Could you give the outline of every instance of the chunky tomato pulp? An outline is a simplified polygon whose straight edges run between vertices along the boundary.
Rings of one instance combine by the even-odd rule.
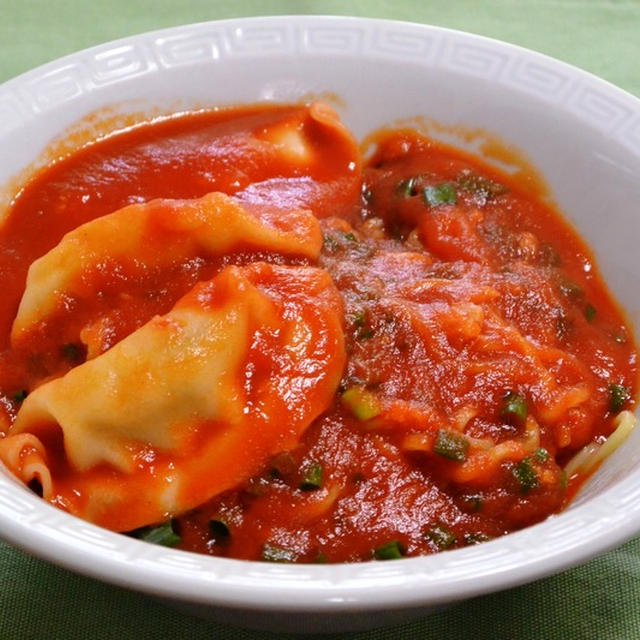
[[[155,315],[164,314],[198,282],[209,279],[229,265],[311,265],[326,271],[340,294],[346,364],[332,400],[290,446],[263,461],[257,473],[185,513],[171,513],[172,543],[183,549],[243,559],[343,562],[426,554],[481,542],[540,521],[563,507],[583,478],[578,474],[567,478],[562,467],[575,452],[610,435],[617,413],[632,406],[636,385],[636,352],[624,320],[600,278],[587,247],[551,207],[528,194],[517,181],[462,152],[407,131],[380,132],[375,153],[365,163],[344,139],[307,126],[307,150],[288,134],[300,130],[304,108],[274,107],[188,114],[130,129],[96,142],[40,171],[15,198],[0,233],[0,267],[5,289],[0,305],[0,384],[4,423],[0,435],[8,434],[23,400],[33,389],[108,350]],[[78,226],[126,206],[159,198],[198,198],[214,190],[229,194],[247,207],[266,206],[274,210],[309,209],[319,221],[324,242],[318,260],[244,245],[215,258],[199,255],[145,276],[144,286],[137,284],[138,272],[104,263],[85,278],[99,292],[74,313],[75,298],[66,303],[84,339],[75,341],[67,323],[45,322],[22,345],[9,339],[30,264]],[[50,453],[64,473],[64,443],[49,442]],[[153,231],[168,248],[173,240],[172,231]],[[290,122],[273,137],[271,126]],[[112,473],[104,466],[88,473]]]

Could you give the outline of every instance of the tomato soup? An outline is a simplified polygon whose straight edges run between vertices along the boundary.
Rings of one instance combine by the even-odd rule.
[[[306,107],[256,107],[186,114],[129,129],[93,143],[39,171],[15,197],[0,231],[0,266],[5,288],[0,305],[0,460],[43,498],[79,517],[146,540],[191,551],[241,559],[286,562],[345,562],[419,555],[476,544],[535,523],[562,509],[588,474],[567,463],[580,451],[595,452],[634,406],[637,353],[625,321],[603,283],[589,249],[554,209],[531,195],[513,178],[466,153],[408,130],[384,131],[375,136],[375,152],[367,158],[330,108],[317,104]]]

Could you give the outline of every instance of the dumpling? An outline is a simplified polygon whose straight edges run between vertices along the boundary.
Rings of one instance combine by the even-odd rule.
[[[122,531],[152,523],[194,507],[255,475],[270,456],[294,446],[310,423],[331,404],[345,363],[341,299],[327,272],[313,267],[273,265],[260,261],[244,267],[229,266],[213,279],[195,286],[168,314],[156,317],[103,354],[38,387],[25,400],[6,439],[0,441],[0,459],[25,483],[38,479],[45,499],[76,515],[107,528]]]
[[[269,158],[269,165],[277,169],[271,175],[259,180],[255,179],[236,193],[236,197],[243,202],[270,205],[285,209],[294,208],[309,208],[318,216],[335,216],[349,218],[360,211],[361,173],[361,161],[358,146],[352,135],[329,105],[321,102],[316,102],[307,107],[296,109],[287,117],[253,130],[251,146]]]
[[[84,326],[123,305],[135,309],[138,314],[148,313],[137,325],[126,327],[128,333],[156,313],[165,311],[198,280],[215,259],[242,252],[267,252],[316,260],[323,240],[315,217],[307,210],[280,211],[268,206],[243,206],[223,193],[211,193],[199,199],[189,200],[156,199],[147,203],[131,205],[82,225],[65,235],[56,247],[31,264],[25,288],[11,331],[12,347],[29,346],[31,333],[37,329],[46,339],[49,335],[60,344],[76,342]],[[156,303],[152,293],[162,287],[162,294]],[[98,346],[90,350],[90,357],[105,349]],[[187,289],[179,290],[182,282]],[[131,304],[135,295],[137,305]]]

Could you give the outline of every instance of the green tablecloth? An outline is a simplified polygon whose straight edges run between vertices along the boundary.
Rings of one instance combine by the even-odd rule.
[[[197,21],[254,15],[312,13],[370,16],[416,21],[465,30],[509,41],[557,57],[601,76],[636,95],[640,95],[640,0],[324,0],[182,0],[111,0],[107,3],[76,0],[0,0],[0,82],[42,63],[88,46],[144,31]],[[640,538],[583,566],[524,587],[471,600],[420,621],[391,629],[331,636],[367,640],[430,638],[447,639],[630,639],[640,638]],[[183,615],[147,597],[81,577],[29,557],[0,543],[0,639],[96,639],[221,638],[227,640],[275,638],[275,635],[241,630]]]

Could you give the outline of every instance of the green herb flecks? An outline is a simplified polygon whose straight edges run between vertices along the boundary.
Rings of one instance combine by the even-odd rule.
[[[609,386],[609,409],[612,413],[616,413],[620,411],[630,398],[630,392],[628,388],[620,384],[613,384]]]
[[[448,182],[430,186],[424,188],[422,193],[425,203],[431,207],[434,207],[443,205],[456,204],[457,200],[456,192],[453,184]]]
[[[457,540],[455,534],[445,525],[441,523],[436,523],[425,532],[424,537],[435,545],[440,550],[446,549],[452,546]]]
[[[418,180],[415,176],[401,180],[400,180],[396,186],[396,194],[401,197],[406,198],[412,197],[418,194]]]
[[[590,323],[594,321],[595,318],[597,313],[595,308],[592,304],[587,304],[584,310],[584,316],[586,320]]]
[[[525,423],[528,411],[527,405],[524,397],[520,394],[516,392],[509,392],[503,399],[502,406],[500,410],[500,417],[507,423],[516,426],[521,426]]]
[[[322,487],[323,477],[323,468],[322,464],[318,462],[313,462],[306,470],[303,478],[299,486],[300,489],[304,491],[310,491],[319,489]]]
[[[74,343],[67,343],[61,346],[61,351],[63,356],[68,362],[72,363],[76,363],[81,362],[84,358],[83,350],[82,347]]]
[[[352,319],[354,330],[354,335],[356,339],[367,339],[373,337],[373,329],[371,326],[367,326],[367,314],[366,309],[360,309],[353,314]]]
[[[402,558],[404,554],[401,544],[396,540],[392,540],[374,549],[373,555],[378,560],[389,560]]]
[[[443,429],[439,429],[436,438],[433,449],[435,453],[450,460],[461,462],[465,460],[469,446],[469,441],[463,435]]]
[[[477,495],[470,495],[464,497],[462,501],[462,505],[464,510],[471,513],[479,511],[482,507],[482,498]]]
[[[146,542],[163,546],[172,547],[179,543],[181,540],[180,536],[173,530],[173,520],[169,520],[159,525],[140,528],[130,533],[131,536]]]
[[[323,234],[323,247],[327,252],[332,253],[338,249],[339,245],[337,241],[332,235],[328,234]]]
[[[25,400],[28,395],[28,391],[24,389],[22,389],[12,394],[11,399],[14,403],[19,404],[20,404]]]
[[[540,447],[534,451],[533,456],[538,462],[542,463],[546,462],[549,458],[549,452],[544,448]]]
[[[521,493],[525,494],[539,486],[539,480],[538,475],[530,459],[528,458],[524,458],[513,467],[512,472],[519,484]]]
[[[208,526],[211,537],[218,542],[223,542],[227,540],[230,536],[230,532],[229,528],[227,524],[223,519],[219,518],[210,519]]]
[[[568,477],[566,472],[563,468],[560,471],[560,476],[559,481],[560,485],[563,490],[567,488],[568,481]]]
[[[341,397],[342,404],[357,418],[362,421],[367,421],[379,415],[382,411],[382,407],[380,402],[374,394],[360,387],[351,387],[344,392]]]

